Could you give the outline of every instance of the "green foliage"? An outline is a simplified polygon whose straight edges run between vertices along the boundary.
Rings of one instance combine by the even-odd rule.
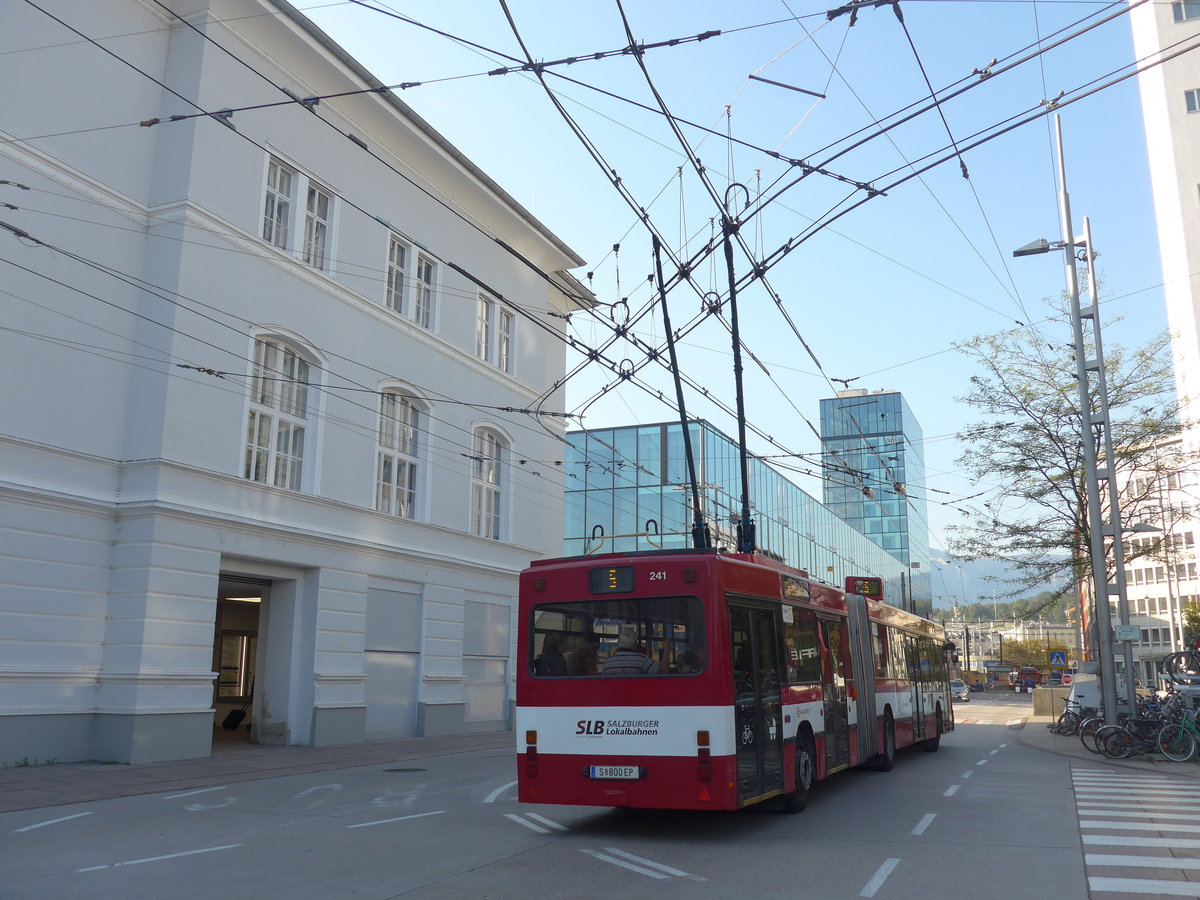
[[[958,605],[959,616],[967,621],[982,620],[1031,619],[1064,624],[1068,621],[1067,610],[1075,605],[1073,599],[1060,596],[1052,591],[1043,591],[1031,597],[1003,602],[980,602]]]
[[[1051,585],[1051,601],[1070,600],[1077,585],[1091,575],[1090,532],[1084,474],[1083,438],[1073,346],[1059,342],[1070,339],[1070,325],[1061,310],[1039,329],[1022,328],[976,337],[958,345],[958,349],[977,363],[981,372],[971,378],[968,392],[960,399],[980,413],[981,420],[958,436],[966,448],[957,462],[975,482],[996,487],[982,509],[963,513],[963,524],[950,536],[951,552],[962,559],[1004,559],[1016,574],[1005,582],[1003,597],[1010,597]],[[1159,484],[1185,467],[1185,461],[1160,451],[1164,441],[1179,432],[1168,338],[1164,333],[1137,350],[1105,346],[1105,372],[1114,460],[1106,460],[1098,431],[1088,429],[1100,465],[1114,471],[1118,485],[1127,481],[1118,473],[1135,471],[1146,479],[1139,493],[1131,483],[1121,491],[1123,524],[1153,523],[1167,532],[1172,514],[1162,508],[1158,491],[1145,489],[1144,484]],[[1149,547],[1131,551],[1132,556],[1156,552]]]
[[[1041,668],[1046,668],[1048,646],[1046,641],[1035,639],[1023,640],[1005,639],[1003,645],[1004,663],[1015,669],[1021,666],[1033,666]]]
[[[1191,601],[1182,608],[1184,636],[1184,642],[1189,646],[1195,646],[1195,642],[1200,638],[1200,604]]]

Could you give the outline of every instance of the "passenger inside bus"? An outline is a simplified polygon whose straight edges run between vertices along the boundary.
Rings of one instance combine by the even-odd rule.
[[[679,655],[674,671],[683,674],[697,673],[703,671],[706,661],[706,651],[701,645],[684,651]]]
[[[639,647],[636,629],[632,626],[622,626],[618,635],[617,648],[604,663],[603,670],[604,675],[625,675],[658,674],[660,665],[653,660]]]
[[[535,675],[556,676],[562,676],[568,674],[566,661],[563,652],[566,642],[565,636],[559,632],[549,632],[543,637],[542,653],[535,659],[534,666]]]

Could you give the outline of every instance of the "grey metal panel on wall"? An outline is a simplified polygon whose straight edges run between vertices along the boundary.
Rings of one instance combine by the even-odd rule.
[[[372,587],[368,587],[367,594],[365,636],[365,651],[420,652],[422,629],[422,598],[417,594]]]
[[[510,639],[511,606],[507,603],[497,604],[468,600],[465,604],[464,655],[501,657],[505,658],[509,655]]]

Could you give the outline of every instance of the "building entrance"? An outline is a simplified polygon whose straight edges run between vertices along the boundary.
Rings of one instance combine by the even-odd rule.
[[[263,607],[269,600],[271,582],[242,578],[222,577],[219,582],[213,653],[213,671],[219,673],[214,683],[214,743],[247,742],[258,741],[254,703],[258,664],[260,619]]]

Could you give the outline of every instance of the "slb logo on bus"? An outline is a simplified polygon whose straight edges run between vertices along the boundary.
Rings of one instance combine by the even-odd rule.
[[[576,735],[645,735],[650,736],[658,734],[659,726],[659,720],[579,720],[577,724]]]

